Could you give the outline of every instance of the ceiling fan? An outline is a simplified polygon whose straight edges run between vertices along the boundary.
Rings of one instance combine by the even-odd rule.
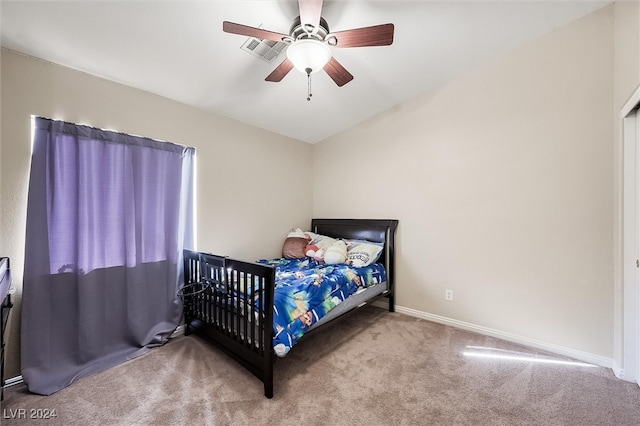
[[[299,16],[295,18],[288,35],[280,33],[226,21],[222,22],[224,32],[280,42],[289,43],[286,53],[287,57],[266,77],[265,81],[280,82],[294,67],[307,75],[309,86],[307,101],[311,99],[310,80],[311,75],[323,69],[340,88],[354,78],[333,56],[330,47],[342,48],[391,45],[393,43],[394,25],[390,23],[335,32],[331,34],[328,24],[321,16],[323,0],[298,0]]]

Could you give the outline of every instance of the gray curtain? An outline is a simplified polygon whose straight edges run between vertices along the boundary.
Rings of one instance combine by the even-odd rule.
[[[21,345],[22,376],[31,392],[48,395],[67,386],[77,379],[106,369],[142,354],[154,346],[164,344],[180,322],[182,306],[175,293],[181,284],[182,249],[193,246],[193,172],[196,150],[178,145],[54,120],[36,118],[28,199],[24,278],[22,302]]]

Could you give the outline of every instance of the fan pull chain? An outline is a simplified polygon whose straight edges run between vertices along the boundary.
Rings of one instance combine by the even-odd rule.
[[[307,101],[310,101],[312,96],[311,89],[311,68],[306,68],[305,71],[307,72],[308,82],[308,94]]]

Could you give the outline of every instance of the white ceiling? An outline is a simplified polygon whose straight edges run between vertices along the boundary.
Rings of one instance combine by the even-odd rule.
[[[395,24],[394,43],[390,46],[341,49],[333,48],[334,57],[354,76],[354,80],[339,88],[325,73],[312,75],[313,98],[307,102],[307,76],[293,69],[280,83],[264,82],[265,77],[283,60],[284,53],[269,64],[239,49],[247,37],[224,33],[221,25],[226,20],[287,34],[298,12],[296,0],[210,1],[15,1],[1,0],[1,46],[153,93],[309,143],[318,142],[502,55],[518,46],[594,11],[611,2],[586,0],[496,1],[397,1],[357,0],[325,1],[322,14],[333,31],[387,23]]]

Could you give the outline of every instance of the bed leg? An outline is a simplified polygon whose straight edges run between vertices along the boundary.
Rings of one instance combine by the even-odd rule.
[[[274,354],[271,350],[267,355],[265,359],[266,363],[265,365],[265,369],[263,377],[264,389],[264,393],[265,397],[271,399],[273,396],[273,386],[274,382],[273,377],[274,361],[271,356]]]
[[[388,309],[389,312],[395,312],[395,308],[394,295],[392,294],[391,293],[388,297],[389,304]]]
[[[271,399],[273,396],[273,382],[269,383],[264,382],[264,393],[265,397]]]

